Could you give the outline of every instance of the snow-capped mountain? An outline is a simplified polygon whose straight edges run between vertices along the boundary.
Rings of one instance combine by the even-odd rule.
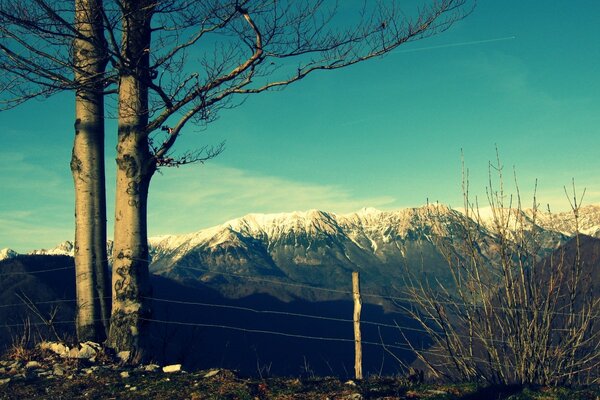
[[[525,209],[521,211],[516,209],[497,209],[493,210],[488,207],[477,210],[470,210],[469,217],[478,221],[487,228],[492,230],[497,228],[498,224],[505,227],[510,230],[516,230],[522,228],[529,230],[536,228],[542,228],[547,231],[561,234],[567,236],[573,236],[577,231],[582,234],[598,238],[600,238],[600,205],[590,205],[581,207],[577,211],[577,220],[573,211],[565,211],[555,213],[540,209],[534,211],[533,209]]]
[[[40,249],[31,251],[29,254],[34,255],[61,255],[74,256],[74,246],[72,241],[64,241],[53,248],[47,249]]]
[[[440,205],[430,205],[387,212],[367,207],[348,214],[338,214],[317,210],[300,212],[269,214],[251,214],[193,233],[149,238],[152,259],[151,272],[176,279],[206,282],[234,297],[254,292],[261,292],[296,295],[301,286],[293,293],[277,285],[279,281],[299,283],[326,288],[349,290],[351,270],[361,271],[365,285],[373,291],[390,293],[403,284],[408,272],[420,278],[431,277],[443,282],[451,282],[446,260],[449,255],[459,257],[464,254],[467,231],[482,260],[493,261],[497,255],[497,246],[494,240],[496,228],[492,216],[481,213],[481,218],[471,219],[462,212]],[[542,253],[551,251],[565,241],[574,231],[572,216],[567,213],[549,214],[539,212],[534,218],[532,211],[517,212],[505,210],[511,217],[506,225],[507,229],[535,236],[540,243]],[[579,210],[579,231],[600,237],[600,206],[589,206]],[[52,249],[34,251],[30,254],[50,254],[73,255],[73,243],[65,242]],[[112,242],[106,244],[110,253]]]
[[[580,233],[598,238],[600,238],[600,205],[588,205],[580,208],[577,212],[577,219],[575,219],[573,211],[569,211],[554,213],[543,212],[536,215],[536,224],[548,230],[560,232],[568,236],[572,236],[578,230]],[[531,211],[528,211],[528,212],[531,217]]]
[[[152,238],[150,242],[153,261],[151,268],[152,272],[180,280],[200,280],[211,284],[233,296],[241,296],[256,291],[280,295],[287,289],[273,286],[274,281],[293,282],[339,290],[349,288],[351,271],[361,271],[365,287],[374,292],[394,293],[404,282],[409,272],[420,278],[427,276],[447,282],[452,280],[446,262],[446,256],[461,254],[468,229],[477,241],[482,259],[490,259],[495,256],[491,232],[459,212],[444,206],[431,205],[394,211],[382,211],[370,208],[343,215],[316,210],[301,212],[270,214],[250,214],[223,224],[186,235]],[[257,277],[270,279],[272,284],[261,284]]]
[[[0,250],[0,261],[7,259],[13,258],[19,255],[18,254],[18,253],[13,250],[9,248],[5,248]]]

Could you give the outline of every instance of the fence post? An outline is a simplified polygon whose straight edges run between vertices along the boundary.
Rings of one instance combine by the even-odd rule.
[[[360,325],[360,317],[362,304],[360,295],[359,272],[355,271],[352,274],[352,288],[354,304],[354,313],[353,317],[354,325],[355,349],[355,379],[359,380],[363,378],[362,371],[362,349]]]

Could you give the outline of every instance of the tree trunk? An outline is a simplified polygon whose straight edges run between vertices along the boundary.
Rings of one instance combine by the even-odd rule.
[[[130,124],[120,121],[117,151],[117,173],[112,285],[113,289],[111,326],[108,345],[118,351],[130,351],[131,356],[144,358],[147,345],[144,319],[150,316],[149,302],[146,297],[150,295],[149,272],[149,255],[147,237],[147,200],[149,184],[154,170],[154,163],[143,133],[142,125]],[[121,86],[129,86],[129,79],[122,79]]]
[[[156,163],[149,149],[146,131],[148,119],[148,96],[150,29],[151,6],[132,1],[124,3],[123,32],[123,55],[130,67],[122,71],[119,87],[119,126],[117,150],[117,173],[112,285],[113,289],[113,305],[109,338],[109,345],[119,352],[128,351],[131,359],[144,359],[147,354],[146,320],[150,315],[149,301],[146,297],[150,295],[149,272],[149,257],[147,235],[147,204],[148,190],[151,178],[156,169]]]
[[[85,39],[76,39],[73,44],[74,50],[75,79],[82,84],[76,92],[75,117],[75,135],[71,163],[75,192],[75,237],[74,252],[76,271],[77,312],[76,327],[78,340],[103,342],[108,335],[110,306],[107,256],[106,245],[106,208],[105,185],[104,140],[104,106],[102,77],[106,66],[106,51],[104,46],[103,25],[100,10],[102,6],[101,0],[77,0],[75,26]]]
[[[117,162],[117,174],[112,284],[113,290],[113,305],[109,341],[109,345],[117,351],[130,351],[132,356],[144,357],[146,348],[144,318],[150,317],[147,297],[150,293],[149,276],[149,255],[147,237],[147,199],[150,180],[154,171],[153,160],[147,148],[145,137],[141,133],[138,126],[125,125],[121,123],[119,127],[119,136]]]

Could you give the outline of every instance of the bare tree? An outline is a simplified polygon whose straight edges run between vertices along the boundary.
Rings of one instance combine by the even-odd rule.
[[[78,277],[91,276],[98,287],[106,264],[99,252],[102,233],[92,227],[102,227],[103,191],[97,183],[103,179],[100,153],[101,95],[111,92],[112,83],[118,83],[118,109],[117,180],[113,258],[113,303],[109,344],[118,350],[135,351],[143,348],[143,322],[149,312],[145,298],[148,293],[147,196],[151,178],[158,168],[206,161],[222,152],[223,144],[174,155],[173,148],[183,129],[190,121],[203,125],[215,120],[220,110],[239,105],[247,95],[283,88],[317,71],[338,69],[387,54],[402,44],[444,31],[469,12],[464,0],[434,0],[419,8],[400,10],[394,1],[366,2],[360,7],[328,0],[210,0],[199,2],[176,0],[115,0],[103,3],[99,0],[77,0],[75,9],[68,1],[30,0],[24,3],[13,0],[2,0],[0,28],[3,57],[0,67],[5,71],[2,90],[13,95],[7,105],[12,106],[33,97],[46,96],[61,90],[76,90],[78,100],[76,139],[72,167],[78,195],[77,204],[87,198],[87,208],[77,208],[77,253],[86,253],[90,257],[78,260]],[[97,244],[81,249],[88,238]],[[95,297],[102,299],[104,290],[98,289]],[[93,181],[97,184],[92,187],[78,187]],[[108,309],[98,302],[98,310]]]
[[[385,55],[405,43],[444,31],[467,13],[466,0],[439,0],[417,9],[400,11],[395,2],[367,2],[357,9],[346,3],[340,10],[333,0],[262,0],[211,0],[200,2],[187,2],[174,0],[136,1],[121,0],[116,3],[121,11],[121,23],[109,26],[109,44],[112,48],[111,54],[118,55],[119,81],[119,130],[117,150],[117,178],[113,280],[113,307],[109,343],[118,350],[143,350],[143,325],[149,310],[144,298],[148,292],[147,197],[151,178],[158,168],[200,162],[215,156],[222,150],[223,145],[175,155],[173,148],[184,127],[190,121],[204,125],[214,120],[220,110],[238,105],[248,95],[285,87],[301,80],[316,71],[335,70]]]
[[[103,0],[48,1],[44,0],[16,1],[12,0],[1,0],[0,7],[0,90],[3,109],[14,107],[28,100],[39,97],[46,97],[65,90],[75,92],[75,134],[72,157],[70,164],[75,186],[75,257],[78,312],[76,325],[79,340],[103,341],[107,337],[110,310],[107,255],[106,250],[106,212],[104,162],[104,97],[105,87],[110,81],[105,71],[108,60],[107,48],[104,33]]]

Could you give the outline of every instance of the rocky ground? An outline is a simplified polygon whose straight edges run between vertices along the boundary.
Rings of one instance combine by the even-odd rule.
[[[528,399],[575,399],[600,400],[600,388],[568,389],[564,388],[480,387],[472,384],[446,385],[428,385],[412,383],[408,379],[401,377],[388,378],[372,377],[359,382],[341,380],[334,378],[244,378],[231,371],[218,369],[190,372],[183,371],[180,365],[160,366],[153,364],[137,366],[127,366],[116,356],[107,355],[97,344],[88,342],[72,348],[56,343],[48,343],[31,350],[15,349],[0,362],[0,399],[234,399],[321,399],[351,399],[355,400],[366,399]]]

